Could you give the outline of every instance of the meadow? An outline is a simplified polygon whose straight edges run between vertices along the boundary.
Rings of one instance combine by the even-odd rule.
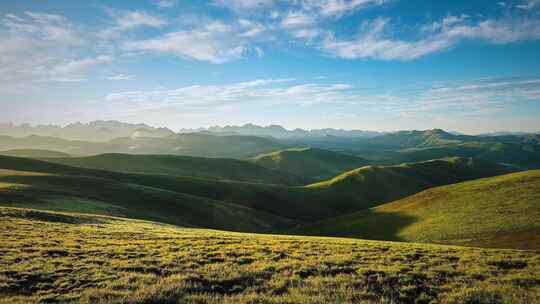
[[[290,233],[299,234],[351,237],[366,239],[438,243],[484,247],[540,250],[540,191],[540,169],[521,172],[474,180],[438,187],[434,187],[403,199],[343,216],[328,219],[296,229]]]
[[[235,233],[204,229],[183,228],[150,222],[94,215],[59,213],[13,208],[0,208],[0,299],[0,303],[57,302],[102,303],[464,303],[536,303],[540,298],[540,253],[529,251],[471,248],[451,246],[315,237],[287,236]]]

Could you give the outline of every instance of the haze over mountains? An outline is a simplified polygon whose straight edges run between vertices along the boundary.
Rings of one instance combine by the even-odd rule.
[[[106,153],[150,154],[166,154],[187,156],[247,159],[282,150],[310,147],[366,159],[372,162],[389,165],[407,162],[413,162],[453,156],[478,158],[524,169],[540,168],[540,137],[539,133],[508,135],[474,136],[453,134],[440,129],[417,131],[401,131],[390,133],[382,133],[325,129],[308,131],[302,130],[289,131],[279,126],[262,127],[249,124],[239,127],[214,127],[204,130],[193,130],[189,133],[177,133],[165,128],[156,128],[143,124],[130,124],[113,121],[98,121],[85,124],[73,124],[62,127],[50,126],[2,125],[0,129],[0,146],[0,150],[28,149],[51,150],[76,156],[92,155]],[[340,168],[334,167],[334,173]],[[329,174],[320,176],[327,178]]]

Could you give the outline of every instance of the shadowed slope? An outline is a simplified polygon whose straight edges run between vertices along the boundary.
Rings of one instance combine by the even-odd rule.
[[[189,176],[201,178],[224,180],[230,180],[274,184],[297,185],[303,185],[309,183],[309,179],[299,177],[289,173],[269,169],[243,161],[232,159],[210,158],[205,158],[185,156],[161,155],[142,155],[120,154],[103,154],[95,156],[71,158],[65,158],[43,159],[47,161],[76,167],[133,173],[151,174],[181,176]]]
[[[302,187],[288,187],[284,186],[210,180],[187,177],[158,176],[143,174],[130,174],[72,167],[30,159],[4,157],[0,157],[0,168],[22,171],[43,172],[51,175],[74,176],[77,180],[88,177],[103,180],[110,180],[116,183],[138,185],[196,197],[205,200],[218,201],[236,205],[240,205],[284,218],[295,219],[301,221],[313,221],[366,209],[382,203],[405,197],[430,187],[463,181],[480,177],[498,175],[502,169],[498,166],[469,159],[452,158],[421,163],[404,164],[400,166],[378,167],[364,167],[339,176],[329,181]],[[40,176],[31,176],[22,181],[20,177],[5,179],[7,181],[25,184],[31,187],[49,178]],[[89,191],[88,195],[100,192],[108,183],[103,183],[80,191]],[[56,183],[58,190],[65,191],[64,182],[69,186],[69,177]],[[204,224],[204,218],[197,218],[200,222]],[[121,192],[117,194],[119,198],[123,197]]]
[[[465,182],[426,190],[415,195],[371,209],[331,219],[300,229],[302,233],[320,235],[346,236],[372,239],[401,240],[419,242],[436,242],[478,246],[527,249],[540,249],[540,191],[540,169]],[[387,222],[386,218],[395,218],[408,219],[403,222]]]
[[[244,231],[268,231],[293,225],[294,221],[236,204],[226,202],[209,197],[192,195],[178,191],[175,186],[182,183],[182,179],[158,176],[127,174],[70,167],[36,160],[0,156],[0,173],[0,204],[6,206],[14,206],[53,210],[102,214],[154,220],[179,225],[204,227]],[[192,183],[211,183],[210,181],[191,179]],[[163,184],[169,187],[159,187]]]

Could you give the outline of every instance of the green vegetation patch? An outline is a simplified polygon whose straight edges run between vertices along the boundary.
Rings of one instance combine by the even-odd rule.
[[[540,249],[540,191],[540,170],[534,170],[476,180],[440,187],[432,188],[401,200],[341,217],[326,220],[300,229],[303,234],[347,236],[360,238],[424,242],[438,242],[442,243],[503,248]]]
[[[57,302],[102,303],[370,303],[537,303],[540,295],[540,256],[537,252],[484,249],[344,239],[246,234],[210,230],[181,228],[148,222],[96,216],[55,213],[18,209],[0,208],[0,221],[3,228],[0,233],[0,303]],[[64,217],[71,219],[66,221],[51,219]]]

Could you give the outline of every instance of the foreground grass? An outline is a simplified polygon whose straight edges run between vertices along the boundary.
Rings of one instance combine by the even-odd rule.
[[[96,216],[46,212],[26,209],[0,208],[0,303],[56,302],[108,303],[422,303],[537,303],[540,298],[540,253],[524,251],[497,250],[341,239],[279,236],[233,233],[211,230],[180,228],[148,222]]]

